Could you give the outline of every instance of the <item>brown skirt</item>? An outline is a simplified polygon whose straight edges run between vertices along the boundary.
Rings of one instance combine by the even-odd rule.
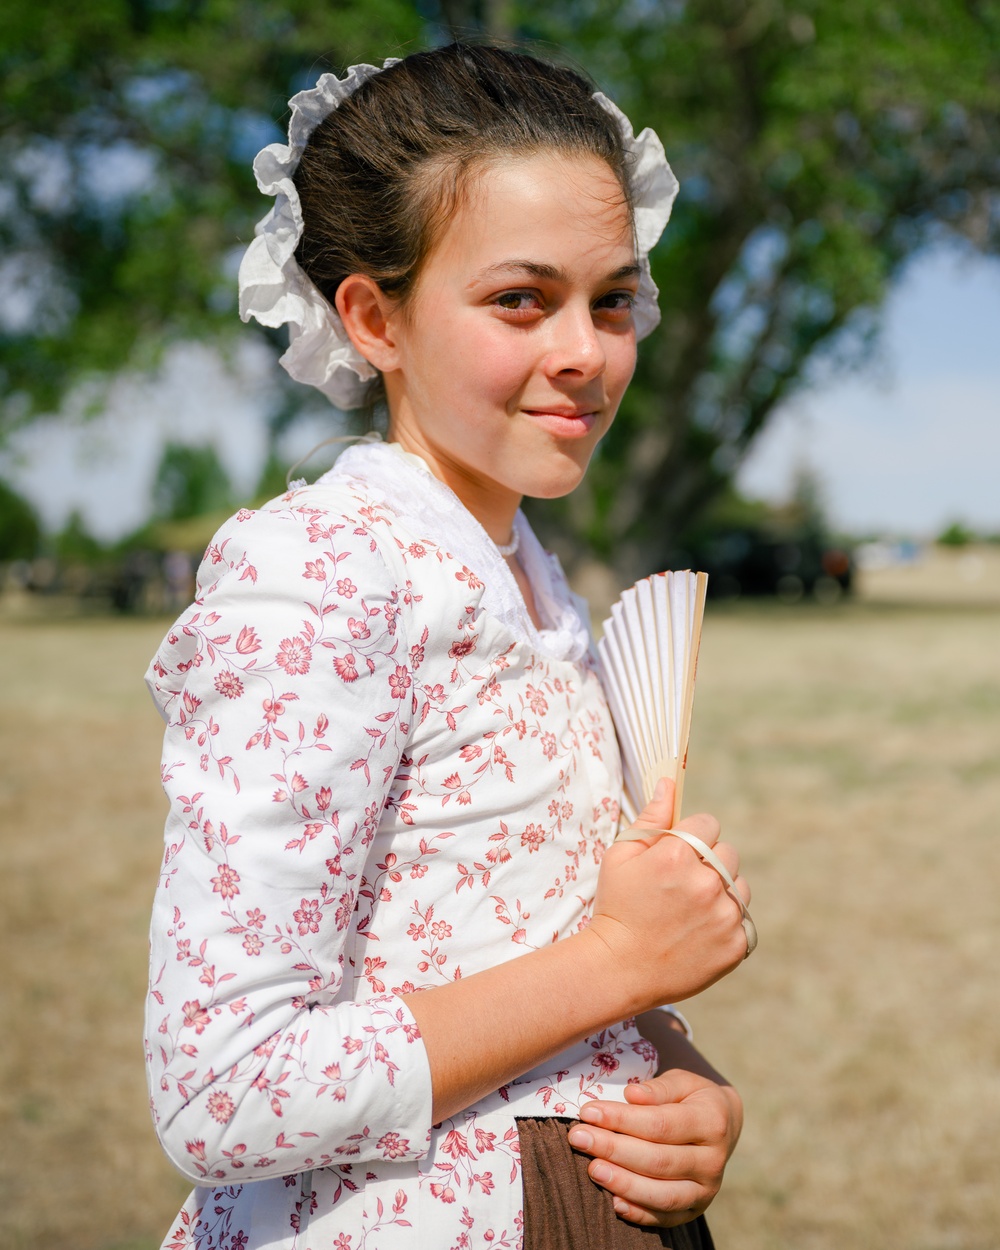
[[[591,1157],[571,1148],[566,1134],[575,1121],[567,1118],[517,1118],[519,1134],[524,1196],[524,1250],[651,1250],[658,1245],[679,1250],[713,1250],[713,1241],[703,1216],[675,1228],[658,1228],[635,1225],[617,1217],[611,1194],[591,1180],[586,1170]]]

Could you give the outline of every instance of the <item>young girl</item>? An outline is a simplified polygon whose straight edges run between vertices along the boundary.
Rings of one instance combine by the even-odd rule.
[[[703,1218],[740,1128],[740,1099],[690,1047],[678,1018],[659,1006],[693,995],[736,966],[747,952],[740,912],[717,874],[672,836],[617,843],[621,773],[613,729],[590,653],[586,613],[518,510],[522,496],[558,497],[576,487],[633,374],[636,340],[658,320],[647,255],[667,220],[676,185],[652,132],[634,138],[626,118],[574,74],[501,49],[454,46],[324,79],[293,100],[289,147],[265,148],[255,166],[261,188],[277,197],[241,269],[241,315],[292,328],[285,366],[345,408],[385,395],[389,438],[348,448],[328,474],[226,524],[205,553],[195,605],[178,619],[150,668],[149,681],[167,722],[163,776],[170,803],[164,864],[153,917],[147,1058],[157,1130],[170,1159],[198,1185],[164,1245],[209,1250],[449,1250],[453,1247],[711,1246]],[[739,864],[710,816],[681,824],[711,845],[736,877]],[[668,829],[673,796],[664,782],[637,825]]]

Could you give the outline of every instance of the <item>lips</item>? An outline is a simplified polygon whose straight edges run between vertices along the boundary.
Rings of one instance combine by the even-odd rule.
[[[551,416],[569,419],[581,419],[587,417],[596,417],[596,412],[592,409],[546,407],[544,408],[528,408],[522,409],[530,416]]]
[[[572,408],[560,409],[547,408],[532,409],[526,408],[522,410],[526,416],[553,436],[560,438],[579,438],[589,433],[598,420],[598,413],[592,409],[578,409]]]

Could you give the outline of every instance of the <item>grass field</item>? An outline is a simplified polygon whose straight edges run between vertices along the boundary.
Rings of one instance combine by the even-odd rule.
[[[858,605],[839,610],[742,608],[710,614],[703,649],[686,806],[712,808],[743,851],[762,943],[751,961],[689,1009],[700,1044],[745,1093],[748,1129],[711,1218],[719,1250],[996,1250],[1000,1243],[1000,1003],[995,965],[1000,945],[1000,610],[986,606],[959,609]],[[140,681],[163,622],[0,620],[0,804],[4,871],[0,879],[0,930],[6,957],[0,1001],[5,1037],[0,1053],[0,1246],[10,1250],[153,1250],[188,1188],[162,1159],[149,1125],[140,1044],[148,908],[159,856],[163,802],[158,785],[159,723]]]

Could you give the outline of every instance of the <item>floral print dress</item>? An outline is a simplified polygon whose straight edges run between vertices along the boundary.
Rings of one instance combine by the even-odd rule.
[[[532,625],[508,567],[477,522],[421,462],[390,445],[369,443],[345,451],[333,471],[254,512],[241,511],[219,531],[200,566],[198,598],[169,631],[146,677],[167,724],[162,775],[170,806],[152,928],[146,1048],[154,1119],[166,1153],[197,1186],[163,1244],[167,1250],[385,1250],[520,1246],[522,1217],[516,1116],[572,1115],[589,1097],[620,1097],[623,1084],[653,1075],[656,1055],[629,1021],[602,1031],[442,1124],[432,1125],[430,1067],[406,995],[487,968],[570,934],[587,923],[603,852],[617,830],[622,775],[611,720],[590,656],[584,612],[519,513],[520,553],[548,628]]]

